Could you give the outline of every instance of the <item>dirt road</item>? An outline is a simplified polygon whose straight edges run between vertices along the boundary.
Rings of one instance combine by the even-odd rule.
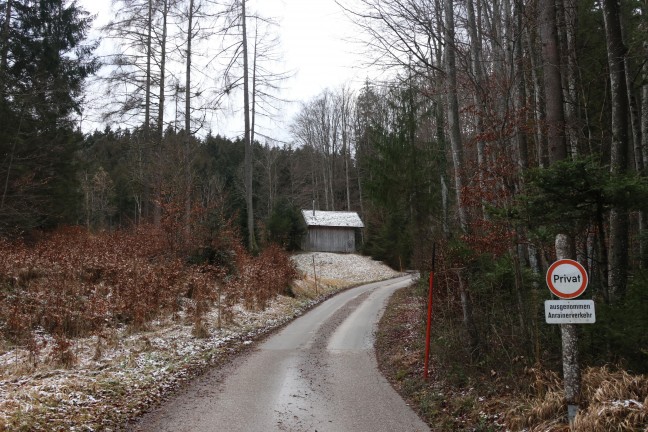
[[[133,429],[141,432],[166,431],[302,431],[334,432],[374,431],[428,431],[429,429],[403,401],[378,371],[373,350],[374,327],[382,313],[386,300],[396,290],[410,283],[411,277],[407,276],[363,286],[346,291],[328,300],[298,319],[264,342],[255,350],[222,370],[208,375],[171,401],[145,417]]]

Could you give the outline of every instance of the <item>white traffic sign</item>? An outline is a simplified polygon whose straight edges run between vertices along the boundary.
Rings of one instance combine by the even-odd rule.
[[[558,297],[562,299],[573,299],[581,295],[586,289],[588,282],[588,277],[587,273],[582,265],[576,261],[567,259],[555,261],[549,268],[546,275],[546,282],[551,292]]]
[[[595,314],[594,300],[547,300],[545,303],[545,316],[547,324],[572,324],[595,323],[596,319]]]

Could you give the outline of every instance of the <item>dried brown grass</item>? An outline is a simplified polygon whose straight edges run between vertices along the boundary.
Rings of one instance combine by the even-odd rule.
[[[290,284],[298,275],[288,255],[277,246],[269,246],[258,256],[251,256],[235,238],[228,246],[232,261],[231,272],[223,265],[207,262],[194,264],[187,262],[186,257],[190,251],[171,244],[166,231],[154,226],[141,226],[136,228],[95,234],[78,227],[61,228],[52,233],[44,234],[34,244],[0,239],[0,347],[26,349],[35,360],[42,349],[40,334],[54,337],[53,352],[48,361],[68,368],[76,363],[74,339],[96,335],[100,338],[122,324],[135,333],[148,328],[152,321],[183,312],[187,320],[194,324],[194,336],[201,339],[209,336],[204,323],[204,315],[216,305],[221,319],[227,321],[234,303],[241,302],[249,309],[263,310],[276,295],[290,294]],[[98,341],[94,357],[102,358],[102,341]]]
[[[648,377],[644,375],[632,375],[625,371],[612,371],[606,367],[591,367],[584,370],[582,376],[582,394],[581,409],[577,416],[571,429],[567,426],[566,411],[562,381],[555,372],[534,368],[526,370],[532,381],[531,388],[533,395],[525,400],[523,406],[512,409],[506,415],[507,426],[513,430],[544,431],[604,432],[625,431],[648,431]]]
[[[613,372],[605,368],[587,368],[583,374],[583,398],[588,404],[575,419],[574,430],[585,432],[643,431],[648,430],[648,376],[642,375],[632,375],[624,371]]]

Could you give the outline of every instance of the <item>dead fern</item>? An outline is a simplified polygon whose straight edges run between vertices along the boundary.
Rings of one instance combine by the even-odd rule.
[[[643,431],[648,428],[648,377],[644,375],[632,375],[625,371],[612,372],[606,367],[589,367],[582,373],[582,399],[581,410],[575,419],[572,431],[585,432]],[[507,426],[513,430],[546,431],[566,431],[570,429],[566,422],[566,405],[561,381],[555,372],[534,368],[527,371],[531,378],[533,395],[525,400],[524,407],[513,407],[506,415]]]

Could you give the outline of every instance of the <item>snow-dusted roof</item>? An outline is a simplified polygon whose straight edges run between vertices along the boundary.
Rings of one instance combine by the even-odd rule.
[[[302,214],[307,225],[312,226],[340,227],[363,228],[364,225],[357,212],[320,211],[306,210],[302,210]]]

